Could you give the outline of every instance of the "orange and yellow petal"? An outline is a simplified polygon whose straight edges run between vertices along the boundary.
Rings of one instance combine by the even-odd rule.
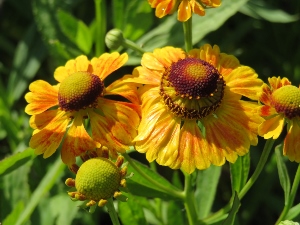
[[[300,128],[299,123],[298,123],[294,120],[298,120],[299,122],[299,117],[291,121],[291,123],[290,128],[284,141],[283,154],[287,156],[288,156],[289,160],[294,161],[298,163],[300,163],[300,139],[299,141],[300,133]]]
[[[258,95],[261,89],[262,84],[263,86],[263,81],[259,79],[258,80],[258,76],[252,68],[246,66],[242,66],[233,70],[229,75],[225,77],[226,85],[229,86],[231,91],[235,93],[240,94],[254,100],[257,100],[259,96]]]
[[[41,80],[37,80],[37,81],[32,82],[29,87],[30,92],[28,92],[25,96],[26,101],[29,103],[25,108],[25,112],[30,115],[40,114],[41,113],[54,106],[58,105],[58,91],[57,87],[51,85],[45,81]]]
[[[200,16],[204,16],[205,15],[205,11],[203,7],[202,8],[201,4],[199,4],[196,0],[192,0],[191,3],[192,11]]]
[[[266,139],[273,138],[273,139],[277,139],[281,133],[283,129],[284,125],[284,115],[282,114],[278,114],[274,116],[270,118],[269,118],[262,123],[258,128],[258,134]]]
[[[258,93],[259,97],[259,100],[266,105],[270,105],[272,103],[270,102],[271,100],[272,91],[268,85],[264,83],[261,88],[260,92]],[[265,108],[264,110],[266,110]]]
[[[69,122],[68,118],[65,114],[65,112],[57,110],[57,113],[50,123],[41,130],[33,135],[29,143],[29,146],[34,149],[36,154],[43,154],[43,158],[48,158],[50,156],[56,151],[60,144],[65,134],[66,129]]]
[[[115,81],[107,87],[106,87],[105,91],[105,95],[120,95],[127,99],[131,102],[135,104],[140,104],[137,88],[137,86],[136,84],[127,82],[122,79],[120,79]],[[125,79],[126,81],[126,78]]]
[[[90,69],[90,62],[86,56],[82,55],[80,56],[79,56],[75,59],[70,60],[64,65],[66,66],[61,66],[56,69],[54,73],[54,77],[57,81],[61,83],[65,78],[76,72],[89,71]]]
[[[268,105],[264,105],[260,107],[259,110],[259,114],[264,117],[266,117],[277,114],[277,113],[274,107]]]
[[[100,112],[89,112],[89,114],[91,121],[92,132],[94,140],[109,148],[113,151],[116,151],[122,153],[129,149],[132,144],[132,140],[137,134],[137,128],[140,120],[139,111],[140,110],[138,105],[130,104],[132,103],[118,102],[102,98],[99,98],[98,103],[99,108]]]
[[[50,123],[56,117],[58,110],[50,110],[43,112],[43,113],[31,116],[30,120],[29,121],[30,127],[34,129],[38,129],[40,130],[42,129]]]
[[[123,53],[121,56],[118,52],[115,52],[111,53],[106,53],[102,54],[99,58],[96,58],[96,57],[91,60],[92,69],[92,73],[98,76],[99,76],[102,81],[109,75],[113,72],[120,68],[122,66],[128,61],[128,57],[127,53]]]
[[[159,18],[161,18],[167,15],[167,14],[171,14],[174,10],[174,7],[176,2],[175,0],[156,0],[152,1],[149,1],[150,4],[152,8],[156,8],[155,13],[155,15]]]
[[[180,165],[182,169],[186,172],[190,174],[196,169],[202,170],[208,168],[211,164],[210,159],[209,161],[209,156],[211,149],[200,130],[195,120],[191,120],[189,121],[185,121],[181,129],[180,134],[180,138],[179,155],[177,161]]]
[[[62,146],[61,155],[62,161],[67,165],[71,165],[75,163],[77,155],[78,156],[79,156],[89,150],[92,150],[96,148],[100,148],[100,144],[93,140],[92,139],[87,132],[84,127],[82,119],[83,119],[81,115],[75,117],[71,126],[68,131],[65,139]]]
[[[288,85],[291,85],[291,83],[288,79],[284,77],[285,78],[275,77],[270,77],[272,78],[268,78],[268,81],[272,90],[273,91],[280,88],[280,87]]]
[[[179,21],[184,22],[188,20],[190,17],[191,19],[191,10],[192,12],[191,6],[189,0],[182,0],[178,8],[178,13],[177,17]]]

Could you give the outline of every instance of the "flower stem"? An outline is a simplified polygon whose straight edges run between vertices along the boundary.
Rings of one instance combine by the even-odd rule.
[[[129,48],[141,54],[144,54],[145,52],[145,50],[143,49],[135,43],[125,38],[124,37],[122,44],[124,47]]]
[[[163,185],[155,180],[151,177],[149,176],[141,170],[139,168],[135,163],[130,157],[127,153],[123,154],[124,157],[137,172],[146,179],[150,182],[155,186],[166,193],[170,194],[168,195],[173,195],[174,197],[179,199],[184,200],[184,195],[182,192],[174,190],[168,187]]]
[[[192,48],[192,17],[185,22],[183,22],[183,28],[184,34],[185,46],[186,52],[190,51]]]
[[[274,139],[268,139],[265,144],[262,154],[256,168],[254,172],[245,185],[239,193],[237,197],[241,200],[250,189],[253,185],[257,179],[265,165],[271,150],[275,141]],[[225,214],[229,212],[229,211],[232,207],[232,202],[233,204],[232,198],[227,205],[223,208],[218,211],[205,219],[204,222],[209,223],[216,220]]]
[[[276,222],[276,225],[280,223],[283,219],[284,220],[290,209],[291,208],[295,198],[298,188],[300,180],[300,165],[299,163],[297,170],[294,180],[288,200],[287,204],[285,205],[283,210],[280,216]]]
[[[105,45],[105,35],[104,35],[106,32],[106,8],[105,1],[101,0],[95,0],[94,2],[95,6],[96,22],[96,27],[95,50],[95,54],[96,56],[100,56],[104,51]]]
[[[117,213],[115,209],[113,203],[113,199],[111,198],[113,197],[109,198],[107,204],[104,206],[106,206],[110,217],[113,225],[120,225],[120,224]]]
[[[194,200],[195,200],[194,196],[194,192],[192,189],[191,181],[191,177],[189,174],[185,173],[184,172],[185,178],[185,183],[184,196],[185,194],[184,205],[186,210],[189,223],[189,225],[193,225],[197,224],[197,215],[195,207],[195,203]]]

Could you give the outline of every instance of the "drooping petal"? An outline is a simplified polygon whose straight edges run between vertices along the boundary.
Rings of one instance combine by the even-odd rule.
[[[65,134],[66,129],[69,122],[69,120],[64,111],[57,110],[57,113],[50,123],[41,130],[33,135],[30,141],[29,146],[34,149],[36,154],[44,154],[43,156],[44,158],[48,158],[50,156],[56,151],[60,144]]]
[[[94,141],[89,135],[85,129],[83,125],[83,119],[81,115],[75,117],[71,126],[68,131],[65,139],[62,146],[61,155],[62,160],[66,165],[70,165],[75,164],[75,160],[77,156],[79,156],[85,152],[100,147],[100,144]]]
[[[178,8],[178,17],[177,17],[179,21],[184,22],[191,18],[191,10],[192,12],[191,6],[189,2],[189,0],[182,0]]]
[[[155,8],[156,7],[155,14],[158,18],[161,18],[168,14],[172,13],[172,8],[173,10],[176,1],[172,0],[165,0],[163,1],[154,1],[156,2],[160,2],[160,3],[155,5],[158,5],[154,7],[152,5],[152,8]]]
[[[193,12],[201,16],[204,16],[205,15],[205,11],[203,7],[195,0],[192,0],[191,2],[192,10]]]
[[[241,66],[232,71],[229,75],[225,77],[226,83],[230,88],[231,91],[242,95],[254,100],[257,100],[259,96],[258,95],[261,89],[262,84],[263,86],[263,81],[259,79],[258,80],[258,76],[252,68],[245,66]]]
[[[273,138],[273,139],[277,139],[281,133],[284,125],[284,117],[282,114],[278,114],[273,117],[268,119],[261,124],[258,128],[258,134],[266,139]]]
[[[90,67],[90,63],[87,57],[83,55],[79,56],[75,59],[70,60],[64,65],[66,66],[61,66],[56,69],[54,73],[54,77],[57,81],[61,83],[65,78],[76,72],[87,71],[89,71]]]
[[[106,77],[116,70],[118,69],[126,63],[128,59],[128,57],[127,53],[125,53],[121,55],[117,52],[110,53],[112,54],[106,53],[102,54],[99,58],[96,58],[96,57],[91,60],[92,68],[92,73],[100,77],[101,80],[104,81]]]
[[[57,114],[57,110],[50,110],[43,112],[43,113],[31,116],[29,123],[30,125],[33,129],[37,129],[41,130],[42,129],[50,123],[55,118]]]
[[[300,163],[300,139],[299,141],[300,133],[300,128],[299,123],[298,123],[294,120],[299,120],[299,118],[295,118],[292,122],[290,128],[284,141],[283,154],[288,156],[289,160],[294,161],[295,161],[298,163]]]
[[[181,129],[180,136],[180,143],[178,160],[180,163],[182,170],[190,174],[195,170],[195,168],[202,170],[207,168],[211,165],[208,154],[210,154],[210,148],[195,121],[191,120],[189,121],[185,121]]]
[[[37,81],[32,82],[29,87],[30,92],[28,92],[25,96],[26,101],[29,103],[25,108],[25,112],[30,115],[40,114],[41,113],[54,106],[58,105],[58,91],[57,87],[51,85],[45,81],[41,80],[37,80]]]

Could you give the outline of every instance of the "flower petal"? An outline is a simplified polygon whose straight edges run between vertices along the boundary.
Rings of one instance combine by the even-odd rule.
[[[41,113],[54,106],[58,105],[58,88],[54,86],[52,86],[48,83],[45,81],[41,80],[37,80],[37,81],[32,82],[29,87],[30,92],[28,92],[25,96],[26,101],[29,103],[25,108],[25,112],[30,115],[40,114]]]
[[[178,8],[178,20],[182,22],[184,22],[191,18],[191,10],[192,12],[191,6],[189,2],[189,0],[182,0]]]
[[[295,161],[298,163],[300,163],[300,139],[299,141],[300,133],[300,128],[299,124],[295,121],[292,121],[291,126],[284,141],[283,154],[288,156],[289,160],[294,161]],[[294,120],[299,120],[299,118],[295,118]]]
[[[88,59],[85,55],[80,55],[82,56],[79,56],[75,59],[70,60],[63,66],[57,68],[54,73],[54,77],[58,82],[62,82],[65,78],[72,74],[76,72],[83,71],[89,71],[90,67],[90,63]]]
[[[128,57],[127,53],[125,53],[121,55],[117,52],[110,53],[112,54],[106,53],[102,54],[99,58],[94,58],[91,60],[92,68],[92,73],[100,77],[100,78],[103,82],[105,78],[113,72],[118,69],[126,63],[128,59]]]
[[[64,136],[69,120],[67,116],[66,117],[65,112],[57,110],[57,113],[50,123],[41,130],[33,135],[29,143],[30,147],[34,149],[36,154],[44,154],[43,157],[46,158],[50,156],[56,151],[60,144]]]
[[[242,66],[233,70],[229,75],[225,77],[226,85],[228,85],[229,86],[231,91],[242,95],[254,100],[257,100],[259,96],[258,95],[258,94],[261,90],[261,86],[263,85],[263,81],[259,79],[258,80],[258,76],[252,68],[246,66]]]
[[[263,122],[258,128],[258,134],[266,139],[273,138],[273,139],[277,139],[281,133],[284,125],[284,116],[281,114],[277,114],[277,115]]]
[[[65,164],[70,165],[74,164],[77,156],[79,156],[85,152],[100,147],[100,144],[94,141],[89,135],[86,131],[83,125],[82,118],[83,120],[82,116],[78,116],[76,117],[75,117],[71,126],[68,131],[67,135],[62,146],[61,155],[62,160]]]
[[[155,14],[158,18],[161,18],[168,14],[172,13],[172,9],[174,8],[175,2],[174,0],[166,0],[162,1],[158,4],[156,3],[155,7],[152,2],[152,4],[151,7],[154,8],[156,7]],[[158,1],[153,1],[156,2],[160,2]]]

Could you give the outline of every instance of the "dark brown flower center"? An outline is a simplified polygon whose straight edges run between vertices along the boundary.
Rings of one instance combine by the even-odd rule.
[[[59,88],[58,97],[59,105],[63,111],[77,111],[81,109],[84,109],[88,107],[95,107],[97,98],[103,93],[104,87],[103,83],[99,77],[88,72],[76,72],[66,78],[61,84]]]
[[[186,58],[174,63],[168,68],[166,70],[162,77],[160,89],[160,93],[163,98],[166,105],[175,115],[187,119],[200,119],[208,115],[216,110],[220,104],[224,94],[225,82],[217,69],[207,62],[203,60],[194,58]]]

